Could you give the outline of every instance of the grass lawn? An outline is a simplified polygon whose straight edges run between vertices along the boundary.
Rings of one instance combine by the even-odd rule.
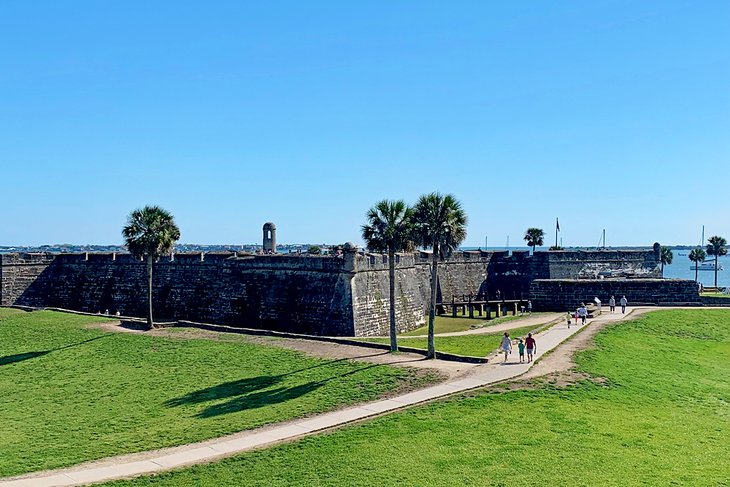
[[[42,311],[30,313],[0,308],[0,477],[68,465],[105,456],[182,444],[329,410],[421,386],[436,379],[432,373],[345,360],[325,360],[274,347],[203,339],[166,338],[124,333],[109,333],[86,326],[103,318]]]
[[[602,380],[584,380],[561,390],[543,381],[526,390],[481,392],[417,407],[327,434],[235,457],[225,461],[117,484],[121,486],[279,486],[298,485],[336,486],[407,485],[430,486],[459,485],[482,486],[594,486],[683,485],[730,486],[730,311],[710,310],[683,311],[662,311],[608,328],[596,336],[597,349],[581,353],[577,359],[581,370]]]
[[[519,314],[514,316],[510,315],[497,318],[488,321],[482,318],[472,318],[461,316],[454,317],[443,315],[436,317],[434,327],[436,334],[466,331],[471,329],[487,327],[521,319],[527,318],[527,315],[520,316]],[[411,336],[424,335],[428,333],[428,324],[400,335],[406,337]],[[533,313],[532,316],[546,316],[551,313]]]
[[[484,357],[499,347],[500,342],[504,332],[500,332],[457,336],[441,337],[435,337],[435,346],[437,351],[469,356]],[[401,337],[397,340],[399,346],[427,349],[427,337]],[[509,330],[510,337],[515,338],[526,336],[528,332],[533,332],[541,327],[541,325],[534,325],[530,326]],[[390,344],[389,338],[375,337],[377,338],[368,338],[356,339],[360,341]]]

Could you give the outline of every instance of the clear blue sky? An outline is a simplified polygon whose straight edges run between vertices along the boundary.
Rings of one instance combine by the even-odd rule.
[[[186,243],[248,243],[260,241],[262,223],[276,221],[280,242],[358,242],[366,209],[380,198],[402,198],[410,202],[434,189],[460,198],[470,218],[466,245],[503,245],[508,234],[515,245],[529,225],[543,227],[552,241],[555,217],[559,215],[565,245],[596,245],[605,227],[609,244],[696,243],[704,222],[708,234],[730,235],[728,186],[730,172],[730,2],[724,1],[324,2],[278,1],[270,2],[7,1],[0,3],[0,145],[2,208],[0,244],[121,243],[120,230],[132,208],[156,203],[174,212]]]

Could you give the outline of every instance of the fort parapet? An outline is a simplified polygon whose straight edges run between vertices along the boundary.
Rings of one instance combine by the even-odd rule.
[[[182,319],[320,335],[366,336],[388,334],[388,256],[346,250],[340,257],[291,254],[262,255],[230,252],[212,253],[182,253],[160,259],[153,267],[153,307],[158,319]],[[450,301],[453,296],[473,295],[494,296],[498,289],[503,298],[533,298],[534,309],[562,309],[571,302],[592,299],[595,292],[608,293],[613,283],[630,282],[631,302],[690,302],[695,300],[689,281],[676,282],[662,279],[657,252],[653,249],[538,252],[531,256],[528,252],[495,252],[473,251],[457,252],[439,266],[438,300]],[[146,299],[145,263],[125,253],[92,253],[58,254],[0,254],[0,306],[56,307],[91,312],[107,311],[132,316],[144,316]],[[396,254],[396,311],[401,332],[424,325],[430,290],[429,284],[431,255],[427,252]],[[571,281],[570,287],[558,282]],[[605,303],[609,296],[601,295]]]

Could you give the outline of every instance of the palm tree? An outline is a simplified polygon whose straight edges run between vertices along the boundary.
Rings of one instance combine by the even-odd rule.
[[[662,245],[660,254],[661,270],[663,276],[663,273],[665,264],[667,265],[671,265],[673,261],[673,254],[672,250],[668,247]]]
[[[387,252],[389,267],[389,314],[391,351],[397,351],[395,292],[395,253],[404,251],[413,247],[411,238],[412,234],[411,225],[412,210],[401,200],[396,201],[382,200],[367,211],[367,223],[361,227],[363,239],[366,243],[368,250],[376,252]]]
[[[435,192],[420,197],[413,210],[414,232],[414,238],[419,245],[425,248],[432,248],[431,285],[431,293],[429,307],[428,340],[428,347],[427,358],[435,358],[434,333],[435,309],[437,296],[438,268],[438,260],[455,251],[466,236],[467,217],[458,200],[452,195],[443,196],[439,193]]]
[[[706,252],[701,248],[696,248],[691,251],[689,255],[689,260],[695,263],[695,281],[698,282],[698,272],[700,263],[704,261],[706,257]]]
[[[727,254],[727,240],[720,236],[714,236],[708,239],[708,244],[706,248],[706,251],[708,255],[714,256],[715,263],[714,276],[714,287],[717,288],[718,257],[723,256]]]
[[[122,232],[127,247],[131,254],[137,258],[146,259],[147,265],[147,325],[150,330],[154,327],[152,311],[152,280],[153,264],[160,256],[171,253],[175,243],[180,237],[180,231],[171,214],[158,206],[146,206],[143,208],[134,210],[129,216],[126,224]]]
[[[545,232],[541,229],[532,227],[534,228],[528,228],[523,238],[526,242],[528,246],[531,246],[534,254],[536,246],[541,246],[544,244],[544,240]]]

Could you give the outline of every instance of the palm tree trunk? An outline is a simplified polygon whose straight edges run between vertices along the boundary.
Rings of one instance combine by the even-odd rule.
[[[396,332],[397,334],[396,323],[395,289],[395,252],[390,248],[388,253],[389,265],[389,309],[390,331],[390,350],[393,352],[398,350]]]
[[[698,262],[695,262],[695,281],[698,282]]]
[[[438,263],[438,244],[434,242],[433,249],[433,253],[431,275],[431,295],[429,311],[428,338],[427,358],[431,359],[435,358],[434,330],[435,312],[437,293],[437,285],[438,273],[437,269]]]
[[[664,277],[663,275],[664,267],[664,263],[662,260],[661,265],[661,269],[662,277]]]
[[[717,283],[718,263],[718,257],[719,252],[716,252],[715,255],[715,260],[714,279],[714,287],[717,288]]]
[[[153,258],[150,254],[147,259],[147,276],[148,280],[147,285],[147,309],[147,325],[148,329],[154,328],[154,325],[152,311],[152,287],[153,265]]]

